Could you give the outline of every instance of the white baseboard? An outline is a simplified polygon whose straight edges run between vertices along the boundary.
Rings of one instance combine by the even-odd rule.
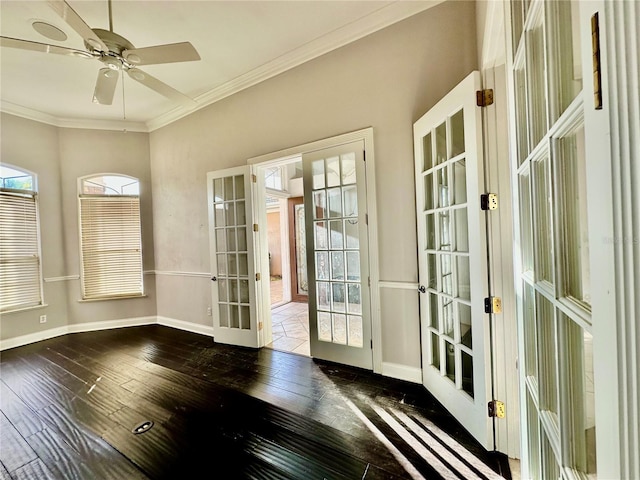
[[[202,325],[161,316],[157,316],[157,322],[158,324],[183,330],[212,337],[214,336],[213,326]]]
[[[395,363],[383,362],[382,367],[382,375],[393,378],[408,381],[414,383],[422,384],[422,370],[416,367],[412,367]]]
[[[71,333],[78,333],[112,329],[145,325],[158,324],[183,330],[213,337],[213,327],[195,324],[192,323],[160,316],[149,316],[142,317],[76,324],[69,325],[46,330],[39,332],[11,338],[4,340],[0,340],[0,351],[18,347],[41,341]]]

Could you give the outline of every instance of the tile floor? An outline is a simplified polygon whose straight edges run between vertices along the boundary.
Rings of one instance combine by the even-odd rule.
[[[304,303],[291,302],[277,307],[272,308],[272,323],[273,341],[266,346],[275,350],[290,352],[308,356],[310,355],[310,349],[308,325],[308,305]]]

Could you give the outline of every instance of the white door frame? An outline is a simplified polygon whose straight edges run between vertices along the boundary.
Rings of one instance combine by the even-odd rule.
[[[316,141],[274,152],[248,159],[247,163],[255,168],[268,166],[279,163],[288,159],[298,158],[302,153],[307,153],[360,140],[364,142],[366,158],[366,175],[367,207],[369,222],[369,262],[371,285],[370,297],[372,338],[373,368],[374,373],[382,373],[382,330],[380,312],[379,283],[379,270],[376,199],[375,162],[373,134],[373,128],[369,127],[364,129]],[[267,296],[267,303],[265,307],[265,298],[258,299],[258,321],[267,323],[271,321],[268,305],[268,284],[265,289],[265,276],[262,276],[262,297]],[[264,203],[264,190],[260,183],[260,175],[258,175],[257,194],[253,204],[258,208]],[[259,230],[265,231],[266,226],[259,225]],[[266,334],[271,330],[265,328]],[[261,247],[257,250],[261,250],[265,247]]]

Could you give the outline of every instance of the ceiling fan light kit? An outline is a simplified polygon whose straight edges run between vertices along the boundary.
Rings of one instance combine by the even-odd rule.
[[[154,46],[137,49],[125,38],[113,32],[111,0],[108,0],[110,30],[89,27],[65,0],[48,0],[48,5],[75,31],[83,38],[86,51],[82,50],[19,39],[0,36],[0,46],[28,50],[87,58],[94,58],[103,63],[105,67],[99,70],[92,102],[104,105],[112,105],[120,70],[126,71],[132,79],[170,99],[185,104],[194,104],[192,99],[152,76],[138,69],[137,65],[148,65],[201,60],[192,43],[186,42]],[[66,33],[57,27],[42,21],[36,20],[31,24],[35,31],[49,39],[60,41],[64,41],[68,38]]]

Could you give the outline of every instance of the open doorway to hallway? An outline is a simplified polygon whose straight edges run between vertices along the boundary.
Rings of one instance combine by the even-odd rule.
[[[302,167],[300,158],[293,162],[289,159],[285,163],[272,165],[264,169],[266,218],[267,228],[272,341],[265,346],[277,350],[290,352],[310,356],[308,305],[308,289],[306,267],[306,255],[302,177]]]

